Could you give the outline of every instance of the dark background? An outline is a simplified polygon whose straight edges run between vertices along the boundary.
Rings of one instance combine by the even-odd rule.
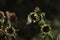
[[[0,10],[5,11],[14,11],[19,18],[25,18],[28,13],[34,10],[35,7],[38,6],[40,7],[41,11],[43,11],[47,13],[47,15],[52,15],[50,14],[55,15],[60,15],[60,1],[58,0],[0,0]]]
[[[19,40],[19,38],[21,38],[21,40],[23,40],[22,38],[24,38],[25,40],[29,40],[30,39],[31,40],[32,35],[33,36],[33,33],[35,35],[36,32],[39,33],[39,29],[34,29],[34,27],[33,26],[31,26],[32,24],[29,25],[28,26],[25,25],[26,23],[27,15],[34,10],[35,7],[37,7],[37,6],[40,7],[41,12],[45,12],[46,13],[46,18],[48,23],[51,23],[51,25],[54,25],[54,27],[53,27],[54,28],[54,27],[60,27],[60,0],[0,0],[0,9],[1,11],[5,12],[5,11],[15,12],[19,21],[18,27],[22,31],[18,32],[18,35],[20,35],[19,38],[16,39]],[[35,28],[38,28],[36,27],[37,24],[33,24],[35,26]],[[33,27],[33,28],[32,27]],[[31,29],[32,28],[32,29]]]

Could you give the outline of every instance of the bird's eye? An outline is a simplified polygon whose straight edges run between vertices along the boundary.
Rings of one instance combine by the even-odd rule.
[[[31,16],[32,20],[36,20],[36,15],[35,17],[33,13]]]
[[[11,16],[10,20],[11,22],[15,22],[16,18],[15,16]]]

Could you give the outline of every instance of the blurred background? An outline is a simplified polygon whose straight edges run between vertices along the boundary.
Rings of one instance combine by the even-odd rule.
[[[17,16],[19,23],[18,26],[16,28],[19,29],[23,31],[17,32],[17,33],[19,36],[17,36],[17,40],[31,40],[31,38],[33,36],[33,34],[35,34],[36,31],[34,32],[35,29],[33,31],[31,31],[31,27],[24,26],[24,24],[26,23],[26,20],[27,20],[27,15],[34,10],[35,7],[37,7],[37,6],[40,7],[40,9],[41,11],[46,13],[46,18],[47,20],[46,21],[47,21],[47,23],[51,24],[52,28],[55,28],[55,29],[60,29],[60,0],[0,0],[0,11],[6,12],[5,11],[15,12]],[[39,31],[39,29],[36,29],[37,31]],[[35,26],[37,26],[34,24]],[[37,40],[39,40],[38,38]],[[39,32],[36,32],[39,33]],[[35,28],[37,28],[35,27]],[[29,35],[27,36],[27,35]],[[19,38],[21,38],[19,39]],[[34,39],[35,40],[35,39]]]
[[[51,17],[49,19],[53,16],[53,17],[58,15],[59,16],[60,15],[60,11],[59,11],[60,10],[60,0],[0,0],[0,10],[2,10],[2,11],[7,11],[8,10],[8,11],[14,11],[19,18],[24,18],[29,12],[33,11],[36,6],[39,6],[41,10],[42,11],[47,13],[47,15],[51,15]],[[20,15],[19,14],[20,14]],[[52,15],[51,14],[52,14]],[[53,18],[52,19],[53,19]]]

